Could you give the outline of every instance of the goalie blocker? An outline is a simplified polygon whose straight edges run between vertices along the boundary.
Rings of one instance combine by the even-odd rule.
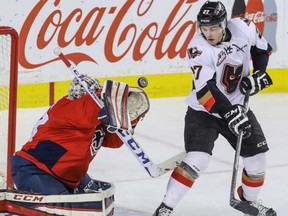
[[[82,215],[105,216],[112,216],[114,212],[114,198],[115,188],[113,184],[106,184],[106,186],[96,192],[90,193],[80,194],[46,195],[27,193],[19,193],[19,191],[9,190],[0,190],[0,213],[5,213],[34,216],[59,215]]]

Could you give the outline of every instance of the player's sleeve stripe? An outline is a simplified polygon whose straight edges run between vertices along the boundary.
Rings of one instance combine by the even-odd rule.
[[[204,106],[205,109],[209,112],[215,103],[216,102],[214,97],[213,96],[211,92],[206,85],[204,88],[200,90],[197,94],[197,98],[200,104]]]
[[[211,97],[203,104],[202,104],[207,111],[210,112],[210,111],[215,103],[215,100],[212,96],[211,94]]]

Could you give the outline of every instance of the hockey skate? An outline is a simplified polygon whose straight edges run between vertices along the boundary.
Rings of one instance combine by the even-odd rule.
[[[266,207],[262,205],[262,201],[261,200],[253,202],[249,201],[246,200],[243,196],[243,190],[241,186],[237,189],[237,192],[241,200],[246,202],[250,205],[258,209],[259,211],[258,215],[256,216],[277,216],[276,210],[275,212],[272,208]],[[246,216],[250,216],[252,215],[246,214],[243,215]]]
[[[173,209],[167,206],[163,203],[161,203],[161,205],[157,208],[155,212],[152,216],[172,216],[172,213]]]

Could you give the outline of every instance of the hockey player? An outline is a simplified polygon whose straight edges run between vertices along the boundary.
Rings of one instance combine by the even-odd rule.
[[[92,180],[87,173],[88,166],[97,153],[101,146],[112,148],[120,148],[123,144],[117,134],[112,132],[118,129],[130,129],[126,127],[131,123],[133,129],[141,118],[142,119],[149,109],[149,102],[147,96],[144,91],[139,88],[129,87],[127,84],[109,80],[106,81],[103,89],[98,81],[83,74],[82,78],[92,90],[94,90],[97,96],[101,97],[106,106],[101,110],[75,77],[72,81],[69,88],[68,95],[62,98],[52,106],[48,110],[39,120],[34,127],[32,133],[31,137],[27,143],[11,157],[12,175],[15,185],[18,191],[23,191],[46,195],[57,194],[77,194],[93,193],[111,186],[111,184]],[[120,125],[120,127],[115,127],[115,125]]]
[[[257,201],[261,189],[264,183],[266,167],[266,154],[268,147],[264,134],[252,110],[245,111],[243,106],[244,96],[247,89],[251,89],[250,95],[254,95],[263,89],[271,85],[272,81],[266,71],[269,55],[271,48],[252,22],[242,18],[237,18],[227,21],[227,13],[224,6],[221,2],[206,1],[202,6],[197,16],[198,32],[191,41],[187,50],[187,61],[192,70],[193,78],[193,87],[186,101],[188,108],[185,118],[184,136],[186,156],[181,164],[175,169],[171,175],[163,201],[155,212],[153,216],[169,216],[177,204],[207,167],[214,147],[214,142],[221,133],[235,150],[237,137],[240,130],[244,132],[241,153],[243,160],[244,167],[242,175],[242,185],[237,189],[240,199],[259,209],[259,216],[276,216],[276,212],[272,208],[266,207]],[[250,56],[253,62],[253,72],[250,76]]]

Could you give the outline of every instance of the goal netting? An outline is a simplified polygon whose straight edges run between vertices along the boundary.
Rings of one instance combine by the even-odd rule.
[[[8,27],[4,26],[0,26],[0,189],[5,189],[12,185],[13,183],[10,172],[10,167],[9,156],[13,154],[15,150],[16,122],[16,108],[17,96],[18,52],[18,35],[15,29]]]

